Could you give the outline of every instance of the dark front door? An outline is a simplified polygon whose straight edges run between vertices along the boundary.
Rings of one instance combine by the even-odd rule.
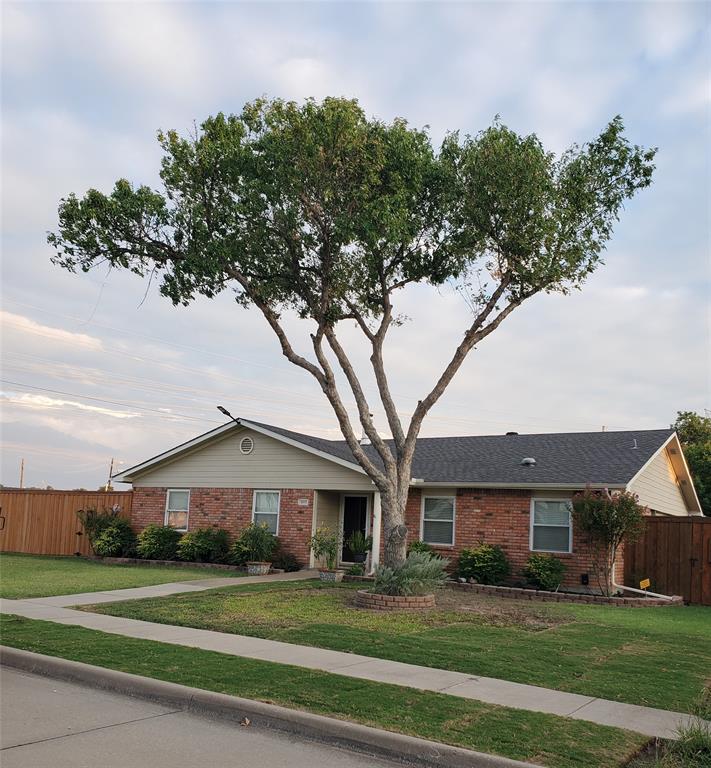
[[[356,531],[361,531],[365,536],[366,530],[367,508],[367,497],[363,496],[344,496],[343,523],[343,536],[342,561],[347,562],[353,562],[353,556],[346,543],[351,535]]]

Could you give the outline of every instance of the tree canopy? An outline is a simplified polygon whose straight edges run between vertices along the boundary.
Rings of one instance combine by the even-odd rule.
[[[517,306],[538,292],[566,292],[579,287],[596,268],[626,199],[651,183],[655,150],[632,145],[625,137],[622,119],[616,116],[595,140],[554,157],[535,135],[522,137],[498,121],[473,137],[450,132],[436,149],[428,133],[397,118],[391,122],[368,118],[356,100],[328,98],[299,104],[280,100],[258,100],[245,106],[241,114],[209,117],[190,137],[163,131],[158,135],[163,151],[161,191],[119,180],[109,194],[90,189],[82,198],[71,194],[59,204],[59,231],[49,235],[56,264],[76,272],[104,263],[160,279],[160,291],[178,305],[231,288],[240,304],[257,306],[275,333],[285,357],[314,376],[331,404],[353,454],[384,495],[385,511],[396,497],[398,510],[404,505],[415,441],[426,413],[440,397],[473,346],[491,333]],[[398,291],[413,283],[456,283],[472,309],[472,319],[433,388],[419,402],[407,426],[402,423],[391,395],[382,350],[389,327],[400,321],[392,303]],[[354,321],[372,346],[371,362],[394,446],[388,446],[376,428],[359,377],[337,335],[342,321]],[[331,360],[335,358],[357,403],[360,422],[379,458],[363,452],[337,385]],[[312,357],[297,354],[282,319],[289,311],[312,321]]]

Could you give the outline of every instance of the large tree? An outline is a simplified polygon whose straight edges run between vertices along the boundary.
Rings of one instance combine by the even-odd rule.
[[[178,305],[232,288],[240,305],[255,305],[275,333],[285,358],[314,377],[331,405],[352,454],[382,495],[385,564],[401,564],[406,552],[405,507],[416,440],[426,414],[440,398],[472,348],[493,332],[512,311],[538,292],[566,292],[580,287],[597,266],[625,200],[651,183],[655,151],[631,145],[624,136],[622,119],[616,116],[594,141],[556,157],[545,150],[536,135],[522,137],[498,122],[474,137],[449,134],[437,150],[426,131],[412,128],[399,118],[390,123],[368,118],[356,101],[329,97],[322,102],[254,101],[238,115],[210,117],[189,138],[172,131],[158,134],[164,152],[161,191],[119,180],[109,195],[90,189],[81,199],[72,194],[60,202],[58,232],[48,235],[56,264],[75,272],[107,262],[142,276],[160,276],[160,291]],[[400,320],[393,303],[399,291],[414,283],[454,283],[465,292],[473,315],[431,390],[422,396],[406,424],[401,419],[390,389],[383,348],[389,329]],[[385,441],[375,425],[361,379],[338,333],[345,322],[355,323],[368,342],[373,374],[392,440]],[[311,355],[300,354],[284,319],[289,312],[312,322]],[[335,369],[339,367],[357,405],[360,425],[373,447],[365,451],[340,392]]]

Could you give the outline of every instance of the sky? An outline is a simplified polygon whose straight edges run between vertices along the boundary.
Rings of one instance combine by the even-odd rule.
[[[216,111],[238,113],[246,102],[264,95],[298,100],[329,95],[357,97],[368,114],[387,120],[403,116],[413,127],[427,126],[436,145],[449,129],[474,134],[496,118],[522,134],[536,133],[551,152],[594,139],[614,115],[621,114],[632,142],[659,148],[654,183],[626,206],[600,268],[578,294],[538,296],[525,304],[473,352],[422,428],[425,436],[659,428],[669,426],[678,411],[711,409],[709,314],[711,290],[711,3],[577,2],[561,2],[103,3],[2,3],[2,250],[0,427],[2,431],[1,484],[17,486],[23,458],[26,486],[94,489],[105,483],[112,457],[115,469],[125,468],[225,422],[216,404],[240,416],[332,438],[340,438],[335,419],[313,379],[281,358],[276,340],[257,311],[238,308],[228,294],[177,309],[142,279],[115,271],[73,275],[52,265],[45,235],[57,227],[57,204],[64,195],[93,187],[108,192],[118,177],[157,186],[160,157],[156,130],[174,128],[183,134]],[[420,286],[399,295],[397,309],[411,319],[393,332],[385,352],[398,407],[405,419],[436,379],[467,325],[468,309],[457,293]],[[352,328],[343,334],[372,396],[365,349]],[[303,323],[287,318],[288,330],[303,339]],[[386,432],[383,413],[374,407],[376,425]]]

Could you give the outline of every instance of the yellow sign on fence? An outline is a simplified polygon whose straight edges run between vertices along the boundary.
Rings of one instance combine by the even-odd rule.
[[[646,589],[650,587],[651,583],[650,579],[645,579],[641,581],[640,582],[640,589]]]

